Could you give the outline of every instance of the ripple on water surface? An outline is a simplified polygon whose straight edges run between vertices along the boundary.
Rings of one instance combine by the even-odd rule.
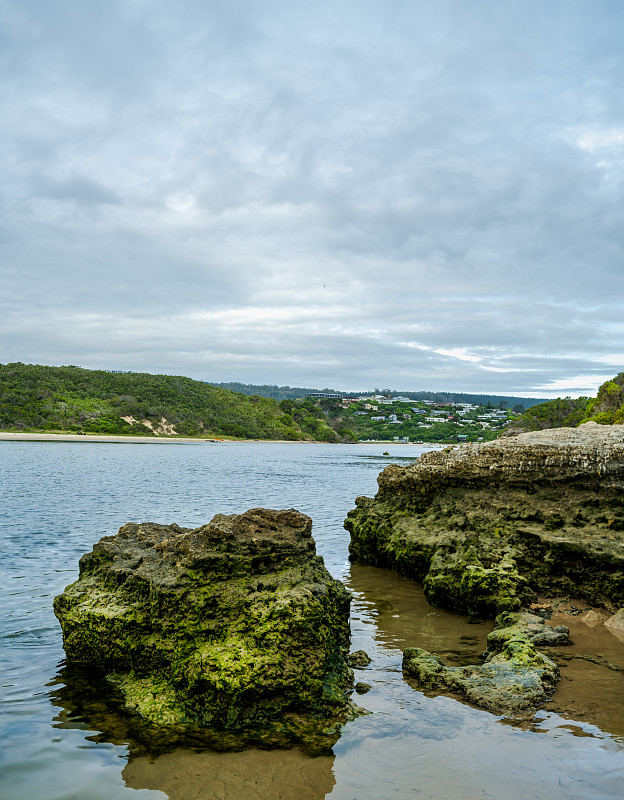
[[[552,798],[620,798],[623,769],[621,692],[621,673],[579,658],[567,661],[560,700],[556,693],[550,706],[559,713],[542,711],[525,723],[510,722],[447,697],[427,697],[402,680],[401,651],[408,644],[437,651],[453,663],[470,663],[483,648],[490,625],[431,608],[415,584],[388,571],[348,564],[348,536],[341,525],[356,496],[375,493],[377,473],[389,462],[419,456],[421,447],[239,443],[185,445],[0,442],[3,613],[4,753],[1,797],[55,800],[139,797],[285,799],[384,800],[388,798]],[[370,683],[371,691],[354,699],[373,713],[347,724],[332,756],[311,759],[296,750],[219,753],[179,749],[153,758],[133,745],[126,721],[100,701],[98,707],[68,701],[72,687],[63,666],[60,630],[51,610],[51,599],[76,578],[78,559],[102,536],[112,534],[125,522],[146,520],[192,526],[208,522],[215,513],[238,513],[252,507],[297,508],[313,517],[316,546],[333,575],[346,581],[353,594],[353,649],[365,649],[373,659],[368,669],[356,671],[356,679]],[[621,643],[607,639],[600,645],[609,664],[624,665]],[[107,713],[108,735],[92,723]],[[593,687],[589,703],[573,684]],[[593,647],[578,634],[580,654]]]

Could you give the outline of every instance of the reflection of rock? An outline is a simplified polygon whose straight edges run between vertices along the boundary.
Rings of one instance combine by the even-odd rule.
[[[306,727],[308,718],[336,718],[348,712],[346,694],[353,677],[347,663],[349,640],[349,595],[343,585],[331,577],[315,552],[310,519],[298,512],[255,509],[240,515],[217,515],[210,524],[192,530],[149,523],[124,525],[116,536],[104,537],[80,562],[80,578],[55,600],[55,611],[61,623],[68,664],[100,669],[123,694],[127,705],[155,724],[236,728],[276,721],[285,730]]]
[[[230,729],[191,725],[158,725],[137,714],[128,714],[124,697],[119,690],[95,672],[65,667],[49,685],[54,687],[50,695],[51,703],[59,709],[53,726],[62,729],[82,728],[90,732],[87,740],[102,743],[110,743],[127,747],[130,760],[143,756],[154,758],[179,748],[192,748],[222,753],[251,747],[288,749],[297,744],[305,753],[313,755],[330,754],[341,733],[341,725],[325,718],[293,717]]]
[[[283,751],[252,750],[240,752],[218,753],[178,750],[153,761],[146,757],[134,759],[124,769],[122,775],[127,786],[137,790],[145,788],[165,792],[169,800],[221,800],[225,798],[243,798],[247,800],[323,800],[335,784],[332,768],[334,757],[311,758],[294,749]]]
[[[409,467],[389,466],[378,476],[379,490],[375,498],[357,498],[357,508],[350,512],[344,526],[351,532],[350,558],[374,566],[388,566],[422,582],[429,602],[452,610],[491,615],[533,602],[539,594],[579,596],[613,610],[624,603],[624,508],[621,497],[624,478],[624,426],[585,425],[577,429],[565,428],[528,433],[483,444],[465,445],[449,452],[429,452]]]
[[[609,628],[616,630],[624,631],[624,608],[621,608],[612,616],[605,620],[604,625]]]
[[[622,608],[604,622],[605,627],[618,638],[624,642],[624,608]]]
[[[485,664],[449,667],[438,656],[420,648],[406,648],[403,657],[403,670],[407,676],[415,679],[421,686],[457,692],[476,705],[498,713],[512,713],[532,708],[543,702],[554,689],[559,673],[557,665],[549,658],[537,650],[537,646],[569,644],[567,629],[562,625],[554,629],[544,623],[541,617],[528,614],[503,613],[497,619],[497,625],[488,636],[488,653]]]
[[[589,609],[578,616],[579,621],[591,628],[594,628],[600,625],[603,625],[608,617],[608,612]]]

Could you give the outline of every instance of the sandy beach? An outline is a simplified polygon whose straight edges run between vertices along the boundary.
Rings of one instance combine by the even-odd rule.
[[[161,437],[98,435],[88,434],[84,435],[72,434],[40,433],[0,432],[0,441],[35,441],[48,442],[52,441],[71,442],[128,443],[148,443],[199,444],[225,440],[210,439]]]
[[[154,436],[122,436],[85,434],[87,435],[50,433],[29,433],[0,431],[0,441],[76,442],[81,443],[87,442],[106,443],[146,443],[189,444],[224,443],[244,442],[298,444],[325,444],[322,442],[309,441],[273,440],[239,439],[194,438]],[[360,442],[352,444],[384,446],[388,445],[397,446],[413,446],[444,447],[449,445],[436,444],[377,441],[373,442]]]

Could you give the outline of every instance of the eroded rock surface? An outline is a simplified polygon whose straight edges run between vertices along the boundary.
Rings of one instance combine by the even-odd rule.
[[[357,508],[349,513],[344,526],[351,532],[350,558],[363,563],[393,568],[422,582],[429,603],[452,610],[490,616],[534,602],[541,595],[583,597],[591,603],[614,611],[624,604],[624,426],[588,423],[578,428],[563,428],[527,433],[486,443],[465,445],[447,452],[428,452],[411,466],[389,465],[378,478],[379,490],[375,498],[357,497]]]
[[[506,612],[497,617],[495,629],[488,635],[487,657],[485,663],[451,668],[437,655],[419,648],[407,648],[403,655],[403,673],[424,688],[458,693],[473,703],[496,713],[509,714],[527,711],[544,702],[553,691],[559,676],[559,670],[555,662],[538,649],[539,647],[570,644],[566,626],[549,627],[540,616],[523,613],[512,613]]]
[[[353,675],[348,665],[350,596],[344,586],[330,576],[315,549],[310,518],[294,510],[253,509],[240,515],[217,515],[210,523],[196,529],[151,523],[127,524],[114,536],[104,537],[80,561],[80,578],[55,599],[54,610],[60,621],[68,663],[102,671],[124,694],[127,706],[157,724],[192,724],[233,728],[270,720],[296,719],[300,717],[332,718],[345,712]]]

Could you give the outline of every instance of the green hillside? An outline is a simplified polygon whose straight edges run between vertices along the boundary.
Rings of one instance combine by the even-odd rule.
[[[589,401],[583,421],[594,421],[600,424],[624,424],[624,372],[620,372],[614,379],[606,382],[601,386],[598,392],[597,397]]]
[[[518,414],[506,408],[503,401],[498,407],[466,403],[440,403],[392,398],[343,399],[321,398],[304,402],[314,404],[323,411],[329,424],[346,439],[350,434],[355,440],[364,441],[446,443],[487,441],[494,439],[518,418]],[[297,408],[303,401],[285,400],[280,403],[283,410]]]
[[[509,409],[513,408],[519,411],[537,404],[544,402],[543,398],[524,398],[513,396],[507,396],[467,393],[377,389],[371,389],[357,393],[330,388],[312,388],[270,385],[246,384],[236,382],[218,383],[213,382],[212,385],[248,395],[258,395],[279,400],[302,398],[311,393],[325,392],[339,394],[352,397],[359,395],[386,394],[396,396],[403,396],[416,401],[429,401],[437,403],[471,403],[481,406],[498,406],[503,402]]]
[[[560,398],[531,407],[513,424],[513,432],[529,431],[560,427],[575,427],[585,422],[592,421],[602,424],[624,424],[624,372],[620,372],[613,380],[608,381],[601,386],[596,398],[581,397],[576,399]]]
[[[54,367],[13,363],[0,366],[0,429],[14,431],[59,431],[110,434],[251,438],[258,439],[310,440],[336,442],[344,439],[326,423],[324,414],[311,404],[297,409],[295,415],[283,410],[275,400],[259,396],[246,396],[185,377],[82,369],[76,366]]]

